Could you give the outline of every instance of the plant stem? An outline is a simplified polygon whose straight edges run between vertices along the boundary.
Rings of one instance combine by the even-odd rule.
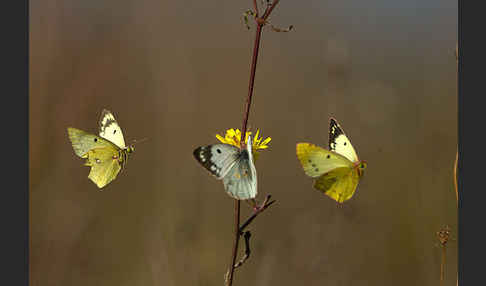
[[[240,142],[240,149],[246,147],[246,142],[245,142],[247,126],[250,110],[253,92],[256,69],[262,30],[266,20],[276,5],[278,4],[279,0],[274,1],[270,7],[270,8],[265,11],[264,16],[260,18],[258,15],[257,5],[256,0],[254,0],[253,3],[255,10],[255,21],[257,26],[252,58],[250,75],[248,93],[244,117],[242,125],[242,129]],[[240,233],[240,201],[235,199],[234,206],[234,215],[235,219],[234,234],[234,241],[232,254],[230,267],[227,282],[227,286],[232,286],[236,259],[238,248]]]
[[[444,276],[445,270],[444,272],[446,261],[446,247],[444,246],[442,246],[442,253],[441,266],[440,281],[440,285],[443,286],[444,284]]]
[[[239,230],[240,216],[240,201],[236,199],[235,199],[234,203],[235,221],[235,238],[233,246],[232,256],[230,264],[229,276],[227,281],[227,285],[231,286],[232,284],[234,271],[234,267],[236,259],[240,234]]]
[[[254,86],[254,81],[255,77],[257,60],[258,58],[259,48],[261,36],[263,24],[257,23],[257,28],[254,45],[251,67],[249,83],[248,93],[245,111],[242,128],[241,137],[241,148],[244,148],[246,145],[245,138],[246,134],[247,126],[250,110]]]
[[[243,149],[246,145],[245,138],[250,110],[251,105],[251,101],[253,93],[254,81],[260,41],[262,29],[262,25],[257,24],[257,29],[253,54],[249,84],[249,88],[245,111],[243,122],[241,137],[241,148]],[[232,285],[233,278],[235,265],[238,249],[239,240],[240,234],[239,228],[240,220],[240,201],[235,198],[234,207],[235,224],[234,231],[234,240],[233,249],[228,280],[228,286]]]

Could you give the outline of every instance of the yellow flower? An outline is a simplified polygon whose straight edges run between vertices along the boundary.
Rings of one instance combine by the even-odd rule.
[[[218,134],[216,134],[216,138],[223,143],[228,144],[235,146],[239,148],[240,146],[241,132],[239,129],[235,129],[231,128],[226,131],[225,138]],[[253,138],[252,147],[253,154],[256,160],[259,154],[258,150],[263,149],[268,149],[268,144],[271,140],[271,136],[263,140],[263,137],[259,137],[259,128]],[[245,135],[245,143],[249,142],[248,141],[248,136],[253,133],[251,131],[247,131]]]

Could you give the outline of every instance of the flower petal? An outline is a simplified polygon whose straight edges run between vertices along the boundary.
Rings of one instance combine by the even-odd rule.
[[[221,135],[217,134],[216,133],[216,137],[220,142],[225,143],[226,143],[225,137],[224,139]]]
[[[270,137],[266,138],[261,144],[262,145],[266,145],[273,139]]]

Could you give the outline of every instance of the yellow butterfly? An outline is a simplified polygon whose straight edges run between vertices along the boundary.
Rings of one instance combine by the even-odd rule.
[[[91,134],[76,128],[68,127],[68,135],[73,147],[75,154],[80,157],[87,159],[85,165],[92,167],[88,177],[101,189],[115,179],[118,174],[124,167],[128,158],[128,154],[134,151],[134,146],[126,146],[121,129],[110,111],[104,109],[101,116],[99,136]]]
[[[356,189],[360,179],[362,177],[367,166],[366,162],[358,159],[356,152],[340,126],[334,118],[330,118],[329,150],[320,147],[310,143],[297,143],[296,150],[297,156],[306,174],[313,178],[317,178],[314,182],[314,188],[323,191],[325,194],[339,203],[343,203],[352,197]]]

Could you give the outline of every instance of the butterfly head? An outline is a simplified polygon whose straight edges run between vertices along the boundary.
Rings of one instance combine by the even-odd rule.
[[[129,146],[126,148],[127,153],[131,153],[135,151],[135,149],[133,145]]]
[[[148,138],[144,138],[140,140],[133,140],[133,141],[132,145],[128,146],[126,149],[128,153],[131,153],[135,151],[134,145],[141,142],[148,140]]]
[[[364,172],[364,171],[367,167],[367,162],[363,160],[361,161],[359,161],[355,163],[355,167],[357,170],[360,177],[363,176]]]

